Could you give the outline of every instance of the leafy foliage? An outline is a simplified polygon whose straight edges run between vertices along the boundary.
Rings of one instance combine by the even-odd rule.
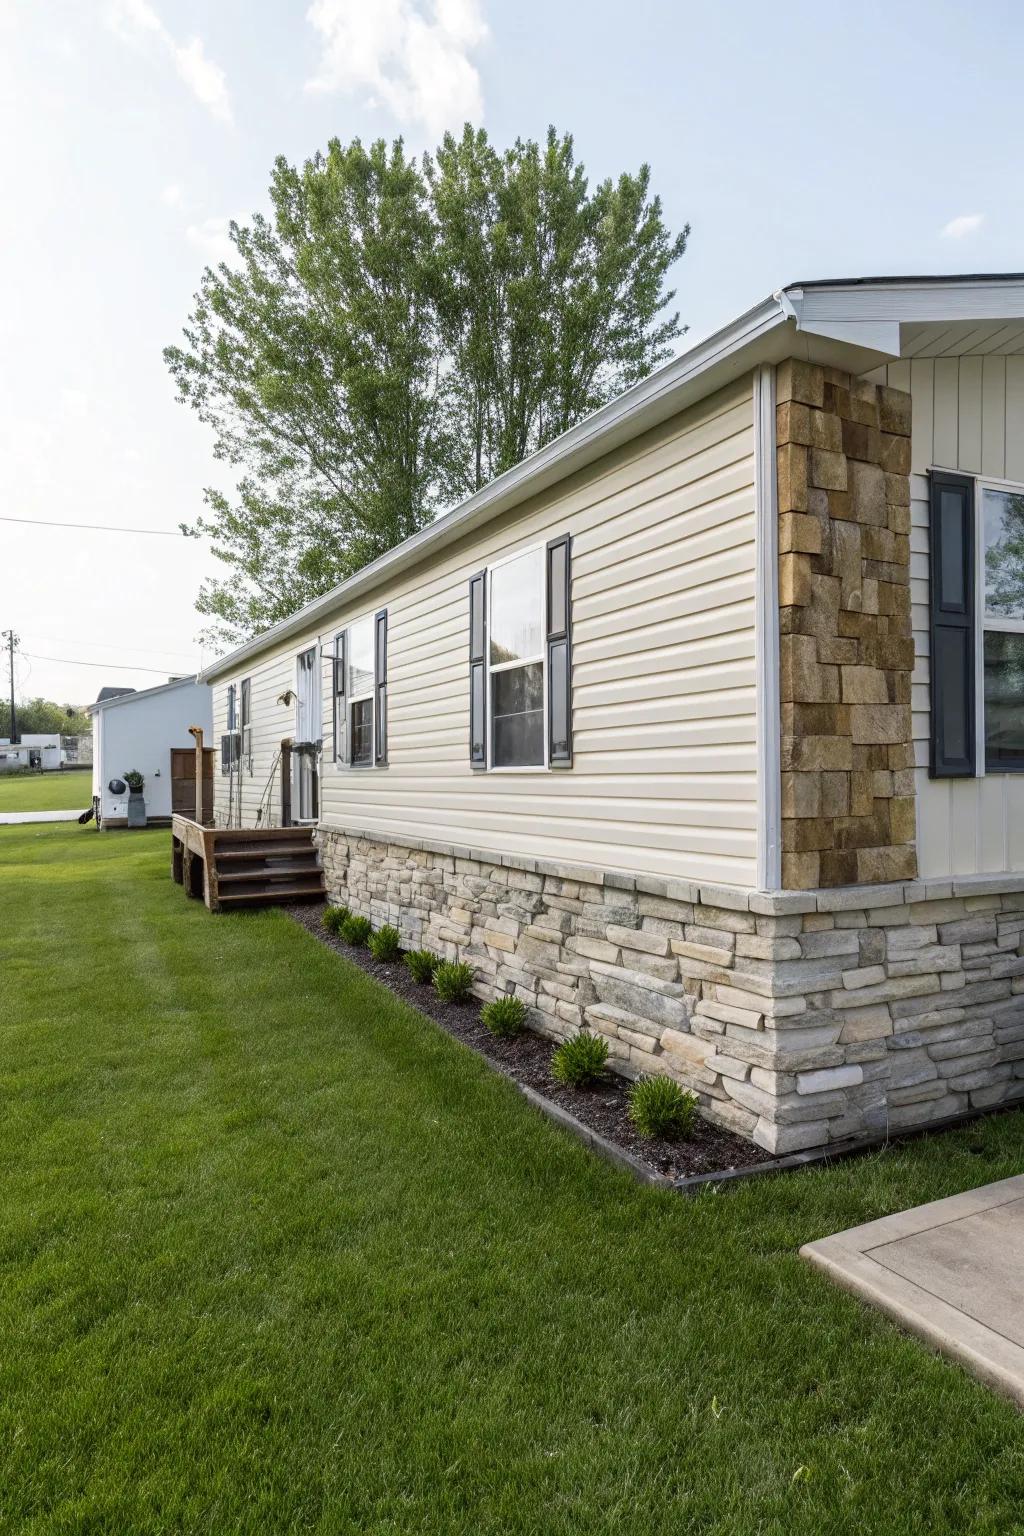
[[[323,911],[321,920],[324,928],[330,933],[337,935],[342,925],[351,915],[348,907],[341,905],[327,905]]]
[[[384,925],[369,937],[368,943],[371,954],[377,961],[389,961],[395,959],[400,952],[400,935],[397,929],[389,925]]]
[[[236,498],[207,489],[207,513],[184,531],[208,536],[228,575],[203,586],[197,604],[217,641],[234,641],[267,628],[428,523],[442,504],[472,491],[563,431],[665,358],[681,329],[664,286],[667,269],[684,251],[688,229],[673,239],[665,228],[659,198],[650,196],[648,167],[590,189],[570,138],[550,129],[544,146],[519,140],[502,154],[470,126],[418,165],[401,144],[332,142],[299,169],[279,156],[270,179],[271,217],[231,226],[234,262],[205,270],[182,343],[164,351],[180,399],[214,430],[216,454],[239,474]]]
[[[440,962],[436,956],[429,951],[422,949],[408,952],[403,956],[404,962],[415,982],[422,984],[428,984],[432,981],[434,973]]]
[[[437,995],[445,1002],[460,1003],[467,1001],[471,995],[471,991],[474,975],[472,967],[465,962],[441,962],[435,967],[432,980]]]
[[[92,719],[76,706],[59,704],[39,697],[16,704],[17,725],[19,734],[54,734],[92,736]],[[10,737],[10,701],[0,701],[0,736]]]
[[[144,775],[138,770],[133,769],[124,772],[122,776],[130,791],[134,793],[140,793],[144,790],[145,780]]]
[[[372,932],[372,926],[369,919],[361,915],[350,914],[340,924],[338,930],[339,937],[346,943],[354,947],[360,947],[365,946]]]
[[[583,1086],[598,1080],[604,1073],[609,1051],[607,1040],[602,1036],[582,1030],[574,1036],[562,1043],[553,1054],[551,1064],[551,1074],[556,1080],[570,1086]]]
[[[698,1100],[694,1094],[684,1090],[670,1078],[661,1075],[642,1078],[632,1085],[628,1095],[628,1115],[641,1136],[671,1139],[684,1138],[692,1134],[697,1112]]]
[[[481,1011],[481,1020],[495,1036],[509,1037],[520,1034],[525,1029],[527,1018],[527,1008],[520,997],[509,995],[488,1002]]]

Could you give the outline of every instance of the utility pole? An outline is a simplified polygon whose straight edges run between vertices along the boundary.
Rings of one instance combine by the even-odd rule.
[[[10,738],[12,746],[18,743],[15,697],[14,660],[15,651],[20,643],[19,638],[12,628],[2,632],[3,637],[6,642],[9,653],[10,720]]]

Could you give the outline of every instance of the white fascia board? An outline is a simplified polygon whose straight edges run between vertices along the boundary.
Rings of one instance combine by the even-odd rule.
[[[984,276],[923,281],[911,279],[858,283],[839,283],[790,288],[787,294],[801,330],[845,323],[864,325],[879,322],[901,323],[977,321],[1024,318],[1024,277],[1013,275],[1001,278]]]
[[[210,682],[238,669],[246,660],[316,625],[320,619],[403,570],[436,553],[479,526],[556,483],[762,363],[780,361],[793,350],[793,324],[778,296],[772,296],[726,327],[667,364],[413,536],[295,614],[211,664],[200,673],[200,681]]]

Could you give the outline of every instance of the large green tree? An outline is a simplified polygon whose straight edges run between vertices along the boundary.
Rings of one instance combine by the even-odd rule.
[[[91,719],[76,706],[59,704],[39,697],[17,703],[16,709],[18,735],[34,734],[91,735],[92,727]],[[10,737],[10,703],[0,699],[0,737]]]
[[[210,638],[230,642],[267,628],[430,521],[441,507],[487,482],[656,367],[682,332],[665,285],[668,269],[684,250],[689,228],[671,238],[645,168],[590,190],[569,138],[550,130],[545,145],[519,141],[502,155],[469,126],[418,165],[401,144],[332,144],[299,169],[278,158],[270,187],[273,216],[230,228],[236,259],[205,271],[181,345],[164,352],[180,397],[214,430],[216,454],[237,473],[237,494],[206,490],[207,511],[188,531],[207,535],[229,575],[204,584],[196,606],[211,619]]]

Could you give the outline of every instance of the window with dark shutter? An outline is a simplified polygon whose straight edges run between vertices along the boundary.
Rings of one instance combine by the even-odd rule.
[[[548,761],[550,766],[572,766],[571,633],[571,537],[567,534],[547,544],[547,567],[546,642],[548,671],[547,708]]]
[[[346,737],[346,637],[344,631],[335,636],[332,664],[333,753],[335,762],[343,763],[347,760]]]
[[[243,679],[240,685],[240,716],[241,738],[241,756],[246,765],[247,771],[251,776],[253,772],[253,747],[251,723],[251,679]]]
[[[375,616],[375,761],[378,766],[387,763],[387,609],[382,609]]]
[[[469,658],[470,668],[470,736],[469,753],[471,766],[476,769],[485,769],[487,765],[486,734],[486,653],[487,649],[486,572],[480,572],[469,580],[470,635]]]
[[[975,775],[976,760],[975,671],[975,577],[974,484],[970,477],[935,471],[931,472],[930,575],[931,777],[966,777]]]

